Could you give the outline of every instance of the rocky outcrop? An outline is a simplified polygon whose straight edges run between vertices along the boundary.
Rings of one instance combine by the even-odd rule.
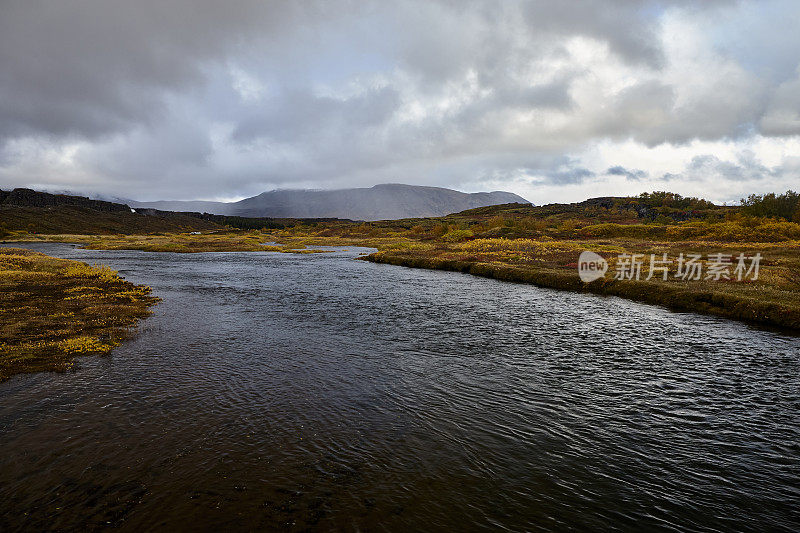
[[[124,204],[92,199],[86,197],[40,192],[25,188],[16,188],[11,191],[0,191],[0,206],[23,207],[58,207],[65,206],[86,208],[104,212],[130,212],[130,207]]]

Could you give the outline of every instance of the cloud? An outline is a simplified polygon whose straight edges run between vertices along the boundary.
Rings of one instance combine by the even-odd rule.
[[[767,167],[750,151],[739,153],[735,161],[722,160],[717,156],[709,154],[694,157],[681,173],[667,173],[661,178],[666,181],[679,180],[701,180],[756,181],[781,176],[789,169],[782,165]]]
[[[624,167],[620,166],[615,166],[607,169],[605,173],[610,175],[619,176],[623,176],[627,179],[633,181],[639,181],[647,177],[648,177],[648,173],[645,171],[637,169],[632,169],[630,170]]]
[[[800,15],[800,6],[788,1],[753,2],[668,0],[579,0],[570,3],[512,0],[354,2],[347,0],[301,0],[294,2],[239,0],[223,4],[210,0],[139,1],[77,0],[62,2],[7,0],[0,10],[0,178],[5,186],[37,185],[145,198],[208,198],[252,195],[272,187],[338,187],[396,181],[467,188],[573,187],[611,176],[638,183],[669,174],[698,180],[707,172],[723,180],[776,179],[790,168],[776,164],[762,168],[692,148],[697,141],[726,144],[739,152],[800,135],[800,51],[792,25],[779,22]],[[592,159],[593,146],[606,142],[645,154],[664,145],[693,149],[667,171],[641,157],[632,162]]]
[[[580,167],[575,167],[571,165],[564,165],[557,168],[547,171],[545,175],[547,179],[546,182],[557,184],[576,184],[584,182],[588,178],[594,177],[595,173],[588,169]]]
[[[800,68],[798,68],[797,76],[780,84],[775,90],[773,99],[768,105],[759,122],[759,128],[765,135],[780,136],[800,135]]]

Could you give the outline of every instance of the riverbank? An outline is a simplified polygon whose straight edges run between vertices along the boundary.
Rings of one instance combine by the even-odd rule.
[[[61,242],[79,244],[85,249],[98,250],[134,250],[152,252],[194,253],[211,252],[251,252],[318,253],[322,251],[308,249],[303,245],[285,245],[268,242],[269,236],[257,231],[222,230],[203,232],[139,234],[129,235],[38,234],[18,233],[5,239],[6,243],[21,242]]]
[[[740,290],[731,290],[729,286],[716,287],[713,282],[697,282],[673,283],[657,281],[613,280],[604,278],[587,284],[580,280],[575,270],[479,262],[388,252],[379,252],[363,258],[368,261],[407,267],[453,271],[506,281],[532,284],[541,287],[619,297],[650,304],[660,305],[678,311],[705,313],[756,324],[790,329],[800,331],[800,306],[790,300],[792,296],[768,289],[753,287],[745,287]]]
[[[667,307],[673,310],[709,314],[760,325],[800,331],[800,242],[792,241],[777,243],[685,241],[649,241],[642,239],[605,238],[601,239],[475,239],[458,242],[424,241],[397,238],[366,238],[362,239],[306,236],[300,239],[284,232],[272,236],[294,245],[369,246],[379,250],[360,259],[372,262],[406,267],[454,271],[506,281],[532,284],[542,287],[620,297],[635,301]],[[608,270],[603,277],[590,283],[581,282],[578,272],[578,258],[583,250],[596,252],[608,262]],[[701,256],[697,264],[702,276],[696,280],[685,280],[678,277],[678,259],[682,254]],[[636,254],[642,263],[638,279],[615,279],[621,258]],[[761,254],[757,279],[751,274],[739,280],[735,268],[739,254],[745,254],[748,268],[752,257]],[[718,253],[730,258],[731,263],[724,272],[729,279],[706,279]],[[650,280],[650,257],[663,258],[663,253],[668,256],[667,280],[663,280],[663,271],[656,271]]]
[[[34,251],[14,248],[0,248],[0,372],[0,383],[15,374],[44,371],[64,372],[73,368],[76,356],[108,353],[122,342],[139,320],[151,314],[149,308],[158,301],[148,286],[136,285],[123,279],[113,270],[104,266],[93,266],[77,261],[54,258]]]
[[[293,245],[355,245],[375,247],[378,251],[363,260],[417,268],[447,270],[565,290],[616,296],[677,310],[710,314],[751,323],[800,331],[800,224],[782,218],[753,215],[741,208],[711,206],[695,199],[662,200],[644,195],[638,199],[617,199],[605,206],[593,203],[533,207],[512,205],[481,208],[434,219],[423,219],[293,227],[270,232],[270,239]],[[583,250],[597,253],[608,266],[603,276],[589,284],[580,280],[577,263]],[[691,258],[695,272],[688,276],[686,263]],[[677,202],[682,208],[664,207]],[[752,268],[758,256],[757,272]]]
[[[371,262],[418,268],[455,271],[507,281],[526,283],[548,288],[615,296],[650,304],[661,305],[674,310],[710,314],[761,325],[800,331],[800,241],[786,239],[776,242],[752,242],[743,238],[727,242],[707,240],[670,240],[601,234],[593,238],[562,238],[538,235],[534,238],[476,238],[462,230],[446,226],[437,233],[436,227],[426,231],[389,225],[340,223],[263,231],[231,231],[196,234],[118,235],[101,236],[69,235],[19,235],[19,240],[79,243],[89,249],[124,249],[157,252],[206,252],[267,251],[290,253],[320,253],[307,246],[355,246],[377,248],[377,252],[361,258]],[[761,254],[757,280],[751,276],[738,280],[732,263],[726,272],[729,279],[705,279],[716,253],[729,256],[732,262],[742,253],[748,258]],[[605,277],[590,283],[583,283],[578,276],[578,257],[583,250],[595,251],[609,263]],[[614,280],[620,256],[638,254],[642,263],[639,279]],[[703,274],[699,280],[679,280],[677,259],[681,254],[701,256],[698,265]],[[660,258],[666,253],[670,261],[666,281],[659,272],[648,281],[650,255]],[[625,228],[629,234],[665,233],[664,226],[631,225]],[[666,227],[687,230],[685,225]]]

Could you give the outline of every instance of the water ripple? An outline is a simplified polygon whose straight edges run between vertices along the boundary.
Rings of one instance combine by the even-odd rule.
[[[800,529],[800,434],[800,338],[709,317],[669,311],[612,298],[573,294],[443,272],[413,270],[352,260],[362,249],[302,256],[268,253],[155,254],[127,251],[89,251],[45,243],[35,247],[60,256],[108,263],[136,282],[150,284],[163,301],[134,338],[107,358],[84,358],[75,373],[17,376],[0,387],[0,530],[120,527],[134,532],[142,529],[451,530],[520,530],[793,531]]]

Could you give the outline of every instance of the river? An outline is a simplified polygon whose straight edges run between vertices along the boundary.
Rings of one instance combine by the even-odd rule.
[[[163,300],[131,339],[107,357],[81,357],[76,372],[16,376],[0,385],[0,530],[98,529],[109,525],[127,531],[158,530],[539,530],[790,531],[800,529],[800,338],[718,318],[670,311],[617,298],[562,292],[448,272],[409,269],[354,260],[363,249],[352,248],[317,254],[243,253],[185,254],[82,250],[66,244],[33,244],[25,246],[56,256],[109,264],[132,282],[148,284]]]

